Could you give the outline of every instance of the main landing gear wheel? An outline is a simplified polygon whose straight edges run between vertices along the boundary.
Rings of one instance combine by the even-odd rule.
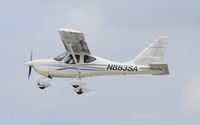
[[[81,88],[80,88],[78,92],[75,92],[79,95],[81,95],[83,92]]]
[[[77,93],[79,95],[80,95],[87,92],[91,91],[91,89],[86,88],[79,85],[79,87],[73,89],[73,91]]]
[[[80,95],[87,92],[91,91],[92,90],[84,87],[82,87],[86,85],[86,82],[82,81],[81,80],[77,78],[77,79],[74,80],[69,83],[73,88],[73,91],[77,93],[79,95]]]
[[[72,85],[73,88],[77,88],[81,85]]]

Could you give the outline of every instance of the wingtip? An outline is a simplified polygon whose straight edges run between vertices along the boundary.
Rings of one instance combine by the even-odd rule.
[[[168,36],[160,36],[154,41],[168,41]]]
[[[79,31],[78,30],[70,29],[59,29],[56,31],[61,32],[70,32],[79,33],[83,33]]]
[[[168,39],[168,36],[160,36],[157,38],[164,38]]]

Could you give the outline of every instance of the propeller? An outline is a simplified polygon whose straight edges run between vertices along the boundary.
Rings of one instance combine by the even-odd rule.
[[[29,66],[28,77],[29,80],[30,78],[31,73],[32,69],[32,51],[31,49],[30,59],[31,60],[27,62],[26,65]]]

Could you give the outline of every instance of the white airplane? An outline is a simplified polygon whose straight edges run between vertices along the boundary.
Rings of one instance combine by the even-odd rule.
[[[30,61],[26,62],[26,64],[29,68],[28,78],[30,78],[31,72],[32,67],[38,74],[45,76],[39,80],[37,86],[42,89],[49,87],[50,83],[40,81],[46,78],[52,78],[56,77],[65,78],[75,78],[70,84],[74,89],[72,90],[78,94],[82,94],[91,90],[82,86],[87,84],[80,79],[93,76],[108,75],[118,75],[141,74],[164,75],[169,75],[168,65],[162,63],[163,57],[166,47],[168,41],[168,37],[162,36],[157,39],[146,48],[135,58],[129,61],[125,62],[116,62],[101,58],[97,56],[92,55],[90,52],[84,37],[83,33],[79,31],[68,29],[59,29],[58,31],[65,47],[66,51],[58,56],[52,59],[48,59],[32,60],[32,50],[31,53]]]

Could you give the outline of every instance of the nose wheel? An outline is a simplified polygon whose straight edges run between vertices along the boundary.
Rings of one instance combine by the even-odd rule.
[[[41,81],[42,80],[46,77],[42,78],[39,80],[38,81],[37,85],[36,86],[41,89],[44,89],[50,87],[52,85],[50,83]]]
[[[41,89],[45,89],[47,87],[38,87]]]

